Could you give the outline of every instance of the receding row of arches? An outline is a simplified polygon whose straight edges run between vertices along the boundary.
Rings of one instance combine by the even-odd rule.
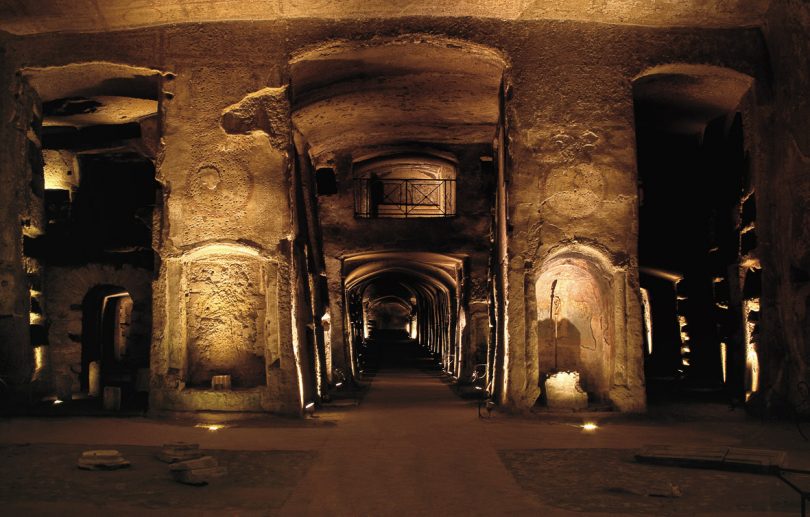
[[[229,389],[266,388],[292,348],[300,406],[323,400],[347,378],[361,378],[370,363],[369,344],[383,336],[413,341],[425,349],[440,368],[462,383],[484,368],[482,393],[507,403],[519,384],[531,403],[544,403],[544,380],[560,371],[576,371],[592,403],[615,403],[617,389],[627,385],[634,356],[643,357],[649,393],[688,389],[747,396],[757,391],[761,265],[756,237],[757,164],[751,161],[757,93],[751,77],[724,68],[681,64],[655,67],[635,77],[632,88],[638,168],[611,177],[592,156],[600,136],[560,153],[561,186],[552,202],[529,201],[532,192],[514,190],[518,174],[529,185],[546,185],[552,175],[539,155],[521,164],[508,114],[514,94],[507,60],[496,50],[465,42],[424,36],[395,38],[384,43],[342,42],[308,48],[292,54],[288,87],[293,228],[290,248],[268,251],[250,240],[214,239],[176,251],[184,271],[168,274],[164,290],[181,292],[183,356],[165,370],[179,389],[207,390],[215,376],[229,376]],[[36,304],[58,345],[74,349],[58,368],[75,376],[72,389],[98,394],[93,374],[100,367],[100,386],[134,377],[150,363],[151,333],[132,336],[127,329],[134,314],[151,312],[151,284],[161,266],[152,248],[161,246],[163,195],[154,166],[159,137],[158,85],[171,78],[149,70],[127,83],[114,66],[100,83],[116,91],[84,85],[62,93],[47,93],[53,71],[30,71],[29,80],[47,108],[40,155],[50,218],[40,232],[30,231],[28,253],[42,268],[99,266],[93,290],[71,295],[84,297],[80,334],[62,331],[46,307],[65,302],[56,282],[37,290]],[[63,264],[64,238],[80,225],[81,198],[94,207],[110,205],[88,218],[105,224],[106,241],[86,231],[92,252]],[[626,220],[609,222],[626,233],[599,241],[600,204],[612,189],[632,198],[636,187],[640,206]],[[140,300],[105,270],[108,265],[131,268],[149,295]],[[541,232],[547,210],[571,211],[572,231]],[[274,295],[294,298],[289,324],[269,301]],[[209,166],[204,187],[216,192],[222,172]],[[111,141],[95,142],[95,126],[121,131]],[[603,175],[597,188],[575,173],[584,167]],[[122,125],[104,118],[106,103],[128,116]],[[242,346],[241,359],[216,361],[227,355],[211,349]],[[193,250],[214,246],[234,247],[246,252],[199,253]],[[587,218],[596,235],[583,238],[575,230]],[[598,205],[595,213],[574,213],[584,200]],[[59,71],[68,78],[88,71],[81,67]],[[114,197],[122,185],[136,184],[122,199]],[[271,340],[275,345],[243,345],[242,340]],[[234,298],[248,308],[225,307]],[[292,258],[288,271],[283,268],[283,253]],[[566,136],[551,135],[562,149]],[[294,327],[286,334],[272,325]]]

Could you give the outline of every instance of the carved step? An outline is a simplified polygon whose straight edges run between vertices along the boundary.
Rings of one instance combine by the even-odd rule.
[[[647,445],[635,455],[636,461],[653,464],[741,471],[760,473],[775,473],[785,464],[786,455],[784,451],[760,449],[732,448],[723,446],[701,447],[670,445]]]

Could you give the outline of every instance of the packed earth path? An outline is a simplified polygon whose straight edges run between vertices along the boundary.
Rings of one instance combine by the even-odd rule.
[[[496,411],[491,418],[479,418],[478,402],[461,396],[414,343],[384,343],[377,368],[367,376],[370,388],[358,406],[323,409],[305,420],[273,418],[232,424],[213,432],[189,422],[125,418],[16,418],[0,420],[0,498],[6,515],[222,515],[467,515],[760,515],[796,515],[799,498],[773,476],[643,465],[633,462],[633,453],[645,443],[720,445],[789,449],[792,466],[806,465],[810,450],[791,426],[753,421],[724,407],[708,409],[710,415],[684,417],[682,422],[651,417],[603,419],[595,431],[585,431],[574,419],[537,415],[510,416]],[[203,487],[180,485],[168,477],[166,465],[153,458],[163,443],[172,441],[194,441],[228,468],[228,475]],[[75,467],[80,452],[92,448],[117,448],[132,464],[132,468],[109,472],[81,471]],[[673,485],[678,486],[680,497],[650,497]]]

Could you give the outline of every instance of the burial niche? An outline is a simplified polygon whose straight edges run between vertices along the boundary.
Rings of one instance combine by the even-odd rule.
[[[539,371],[541,380],[558,372],[577,372],[582,386],[592,400],[606,400],[610,385],[610,372],[612,345],[611,315],[613,311],[609,299],[608,277],[588,258],[572,254],[552,258],[541,269],[535,284],[536,305],[538,322],[537,333]]]

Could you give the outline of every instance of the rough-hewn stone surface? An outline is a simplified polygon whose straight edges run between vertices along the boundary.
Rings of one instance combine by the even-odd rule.
[[[52,373],[56,377],[68,376],[71,380],[73,391],[78,392],[80,388],[79,377],[82,367],[82,322],[84,310],[92,311],[93,307],[85,307],[83,303],[90,290],[99,286],[113,286],[122,288],[130,294],[134,303],[130,333],[130,346],[128,352],[131,356],[146,359],[149,353],[152,323],[151,304],[151,288],[152,272],[128,266],[120,267],[97,264],[91,264],[81,267],[48,267],[45,280],[49,325],[49,344],[48,351]]]
[[[764,340],[761,361],[763,372],[762,384],[767,393],[764,407],[787,413],[810,413],[807,388],[810,351],[810,129],[807,124],[810,119],[810,71],[799,63],[805,63],[810,55],[810,6],[805,2],[789,0],[774,1],[765,28],[774,72],[771,126],[764,123],[758,127],[763,131],[773,131],[771,139],[763,138],[762,145],[771,152],[762,158],[765,171],[757,184],[758,191],[774,208],[762,214],[758,228],[763,249],[763,272],[762,335]],[[758,206],[764,206],[758,197]]]
[[[778,142],[762,135],[760,152],[772,157],[768,171],[781,181],[761,183],[761,207],[775,207],[764,219],[773,247],[766,249],[766,306],[786,299],[779,309],[764,310],[763,335],[780,327],[785,340],[774,338],[768,367],[776,384],[796,385],[805,375],[803,357],[807,357],[807,261],[806,238],[806,140],[806,73],[794,65],[807,57],[807,6],[786,0],[772,2],[765,35],[773,40],[769,57],[758,24],[768,2],[742,8],[740,2],[574,3],[567,7],[498,2],[415,4],[391,17],[390,6],[353,7],[351,17],[365,17],[361,25],[329,1],[274,12],[258,1],[248,6],[275,20],[164,25],[111,32],[42,34],[3,37],[2,90],[19,94],[2,96],[3,140],[10,143],[0,151],[0,168],[15,187],[1,192],[0,271],[3,302],[0,317],[4,356],[15,371],[25,371],[32,361],[26,348],[28,288],[21,259],[20,217],[35,234],[39,209],[27,194],[30,163],[22,158],[35,105],[33,92],[14,71],[34,67],[61,67],[72,63],[115,62],[160,72],[161,143],[155,160],[165,199],[154,242],[163,263],[154,287],[152,369],[153,403],[203,409],[210,399],[237,395],[182,393],[189,378],[189,356],[206,357],[209,344],[235,334],[234,348],[258,358],[264,353],[264,369],[250,368],[251,385],[266,387],[242,396],[242,407],[293,408],[301,403],[298,382],[310,363],[296,347],[305,341],[303,263],[294,212],[291,145],[297,97],[285,88],[296,76],[291,60],[301,52],[337,41],[368,41],[371,46],[406,39],[416,46],[441,40],[448,50],[439,54],[446,60],[471,44],[490,48],[504,60],[506,146],[507,248],[508,380],[503,401],[519,409],[532,405],[539,394],[538,377],[545,367],[537,354],[537,281],[543,262],[561,250],[585,247],[606,264],[610,275],[604,291],[613,346],[608,398],[621,409],[638,410],[644,406],[637,268],[637,187],[632,82],[641,72],[666,63],[696,63],[729,68],[754,78],[758,118],[772,109],[786,121],[773,123]],[[460,124],[437,104],[415,107],[410,116],[436,116],[428,135],[449,135],[448,128],[474,129],[476,141],[464,146],[449,138],[441,142],[460,159],[459,216],[439,221],[391,221],[377,225],[352,217],[350,153],[331,145],[345,123],[355,139],[363,136],[362,120],[341,118],[359,98],[344,91],[338,108],[299,114],[300,131],[323,149],[323,163],[336,167],[340,194],[321,201],[320,216],[330,300],[333,359],[340,357],[343,328],[340,259],[344,254],[379,249],[411,249],[435,238],[435,251],[468,255],[472,291],[483,300],[488,267],[491,200],[480,195],[494,180],[480,171],[479,157],[491,146],[482,136],[497,126],[498,88],[486,88],[467,98],[469,84],[449,76],[438,99],[460,108],[458,99],[478,102],[484,90],[493,96],[487,116]],[[169,7],[158,14],[110,3],[107,23],[47,15],[37,25],[20,13],[8,18],[7,29],[26,34],[40,31],[139,26],[178,20],[179,12]],[[213,272],[199,249],[211,245],[244,246],[260,264]],[[399,101],[379,94],[374,102],[404,116],[408,101],[423,99],[430,74],[387,90],[402,95]],[[406,142],[394,142],[378,131],[357,146],[420,142],[419,121],[407,119]],[[213,20],[228,10],[221,1],[221,11],[182,12],[183,19]],[[207,306],[206,299],[234,304],[222,313]],[[301,18],[316,7],[325,19]],[[450,16],[459,12],[473,15],[462,22]],[[788,376],[780,365],[797,364]],[[385,128],[387,120],[374,120],[374,128]],[[769,60],[774,64],[772,90]]]
[[[404,5],[392,4],[383,0],[323,0],[302,2],[298,0],[253,0],[241,2],[233,0],[215,0],[196,5],[191,10],[179,0],[169,2],[153,0],[135,4],[122,0],[82,0],[70,10],[59,9],[54,0],[42,3],[36,15],[27,10],[24,0],[9,0],[4,4],[6,11],[1,29],[17,34],[28,34],[52,31],[87,30],[107,30],[184,22],[203,22],[239,19],[246,20],[260,20],[286,18],[333,18],[338,19],[395,18],[403,16],[467,16],[513,20],[518,19],[569,20],[621,24],[664,26],[741,26],[754,25],[761,21],[771,0],[724,0],[698,1],[659,0],[654,2],[642,0],[617,0],[597,2],[590,0],[569,0],[564,2],[521,0],[416,0]]]

